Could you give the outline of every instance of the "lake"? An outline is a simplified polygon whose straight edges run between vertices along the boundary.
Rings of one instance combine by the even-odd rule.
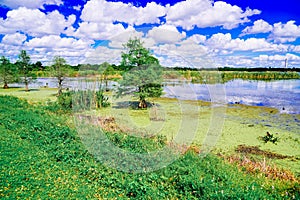
[[[260,81],[236,79],[222,84],[196,84],[188,82],[184,82],[175,80],[166,82],[164,85],[164,96],[173,98],[184,99],[211,101],[211,102],[233,104],[242,104],[258,106],[264,106],[277,108],[281,113],[300,114],[300,80],[287,80],[265,81]],[[89,89],[98,88],[99,84],[95,84],[92,82],[85,82],[85,79],[71,78],[67,78],[64,84],[65,88],[75,89],[79,88],[84,89]],[[39,78],[30,84],[30,88],[39,88],[47,85],[52,88],[57,87],[57,82],[55,78]],[[109,82],[109,87],[112,88],[117,83],[113,82]],[[12,84],[9,86],[22,87],[24,85],[17,84]]]
[[[214,85],[206,84],[178,83],[167,84],[164,89],[166,93],[165,97],[173,97],[181,99],[195,99],[214,102],[218,101],[222,101],[229,104],[243,104],[257,106],[264,106],[277,108],[281,113],[300,114],[300,80],[287,80],[265,81],[244,80],[236,79],[222,84],[212,84]]]

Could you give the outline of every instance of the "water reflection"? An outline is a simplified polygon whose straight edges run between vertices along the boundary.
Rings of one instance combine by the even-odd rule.
[[[63,82],[63,88],[67,88],[70,90],[95,90],[99,89],[100,85],[102,85],[102,89],[106,85],[104,81],[100,83],[99,79],[89,79],[82,77],[84,78],[66,78]],[[57,79],[55,78],[37,78],[37,79],[31,82],[29,86],[31,88],[43,88],[41,87],[57,88],[58,86]],[[108,88],[112,88],[115,87],[116,82],[110,81],[109,81],[107,85]],[[16,83],[14,84],[10,84],[11,87],[24,87],[24,85],[20,83]]]
[[[225,83],[223,85],[226,91],[226,102],[230,104],[242,104],[258,106],[265,106],[277,108],[281,113],[287,113],[300,114],[300,80],[286,80],[270,81],[272,82],[235,79]],[[170,85],[166,85],[165,88],[166,97],[174,97],[184,99],[189,99],[189,95],[187,93],[184,89],[186,87],[191,87],[196,94],[197,95],[197,99],[207,101],[213,101],[211,97],[214,90],[209,90],[210,85],[201,84],[183,83],[184,84]]]

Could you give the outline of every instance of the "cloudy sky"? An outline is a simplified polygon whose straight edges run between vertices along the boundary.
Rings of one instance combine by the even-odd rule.
[[[144,45],[152,51],[164,66],[215,67],[225,66],[242,67],[284,67],[284,60],[288,59],[289,67],[300,67],[300,0],[273,1],[267,0],[232,0],[214,1],[208,0],[162,1],[137,1],[73,0],[0,0],[0,54],[15,61],[21,49],[27,50],[33,62],[41,61],[46,65],[51,64],[54,55],[63,56],[69,64],[90,63],[101,63],[105,61],[118,64],[120,60],[120,54],[123,49],[122,45],[131,37],[139,37],[144,41]]]

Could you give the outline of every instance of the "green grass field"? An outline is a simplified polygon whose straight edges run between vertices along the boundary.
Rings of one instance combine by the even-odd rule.
[[[0,95],[8,95],[15,96],[19,98],[25,99],[31,102],[38,102],[55,101],[56,99],[57,89],[53,88],[47,88],[31,89],[31,91],[26,93],[24,88],[16,88],[2,89],[1,87],[0,91]]]

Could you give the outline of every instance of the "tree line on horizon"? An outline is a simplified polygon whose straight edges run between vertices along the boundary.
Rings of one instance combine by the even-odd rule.
[[[269,71],[278,72],[276,71],[283,72],[300,72],[300,68],[293,67],[291,68],[273,67],[225,67],[207,68],[201,68],[183,67],[174,67],[173,70],[188,71],[188,70],[191,71],[234,71],[253,72],[265,72]]]

